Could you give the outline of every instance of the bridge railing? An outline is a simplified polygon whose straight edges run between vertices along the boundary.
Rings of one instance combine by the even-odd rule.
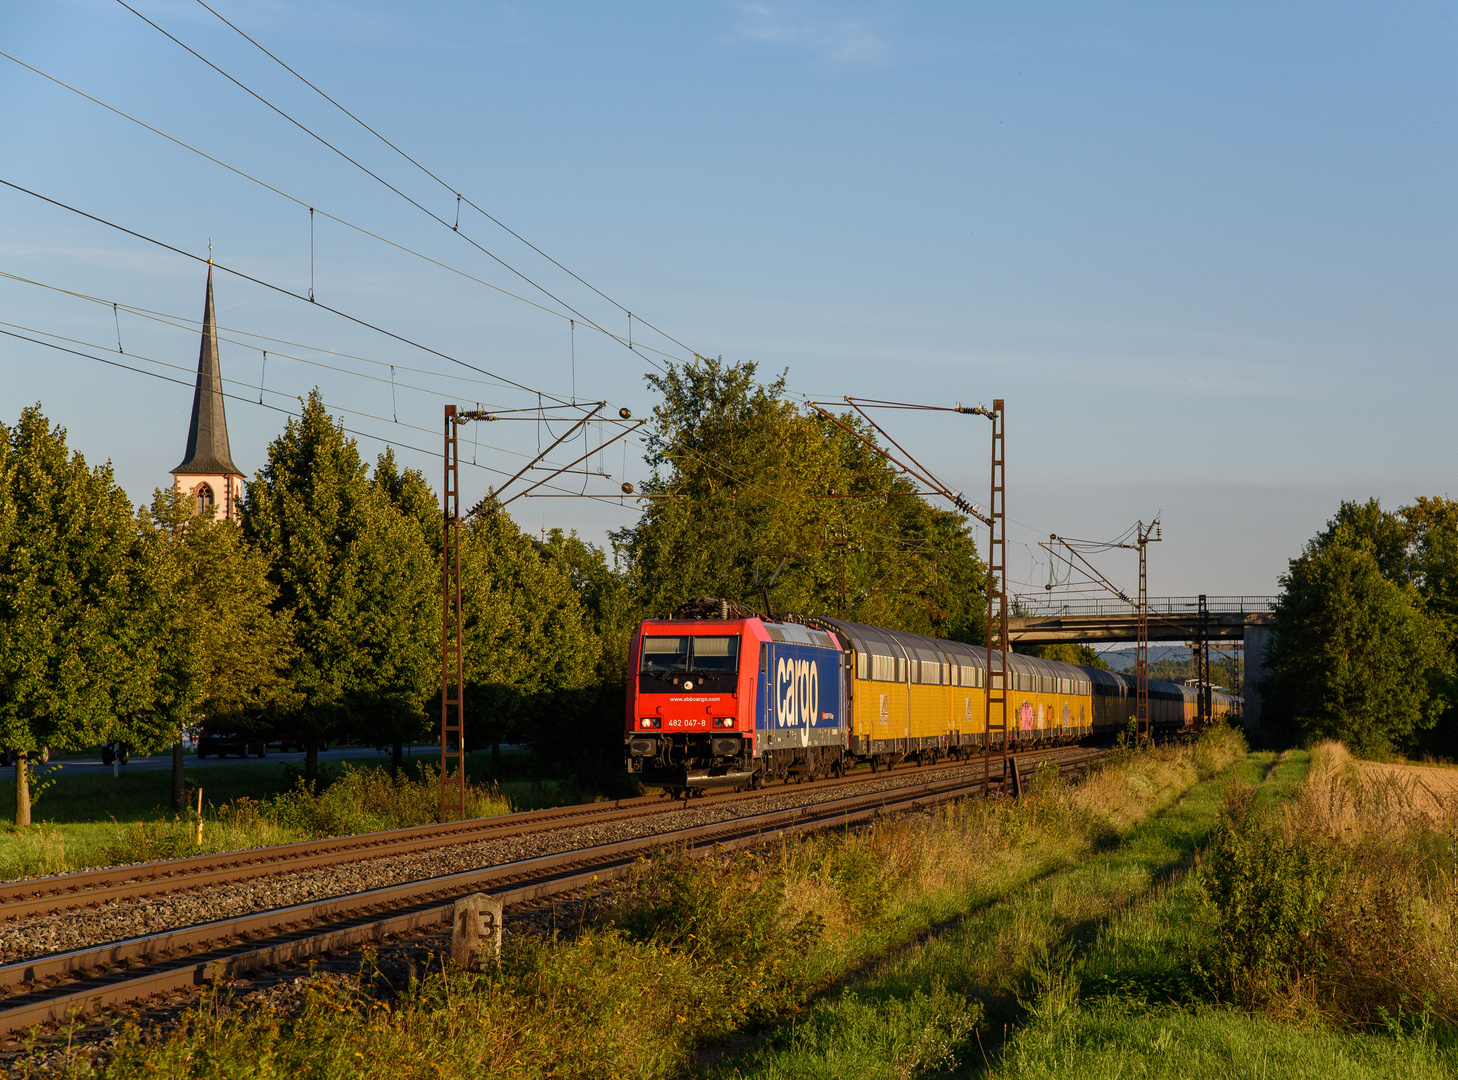
[[[1136,604],[1113,598],[1067,599],[1051,598],[1035,594],[1020,594],[1015,596],[1010,614],[1015,617],[1100,616],[1127,616],[1136,613]],[[1207,596],[1207,610],[1213,614],[1270,613],[1277,598],[1273,596]],[[1197,615],[1199,610],[1199,597],[1148,597],[1148,610],[1151,615]]]

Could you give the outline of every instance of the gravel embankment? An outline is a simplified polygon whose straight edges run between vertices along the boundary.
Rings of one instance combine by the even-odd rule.
[[[716,805],[713,797],[685,804],[666,804],[662,813],[594,825],[565,826],[559,830],[449,846],[433,851],[370,858],[359,861],[138,900],[118,900],[96,907],[0,924],[0,963],[7,963],[246,914],[417,880],[810,804],[814,802],[910,786],[969,770],[941,768],[937,769],[906,769],[833,789],[833,795],[810,786],[776,786],[766,790],[762,798]]]

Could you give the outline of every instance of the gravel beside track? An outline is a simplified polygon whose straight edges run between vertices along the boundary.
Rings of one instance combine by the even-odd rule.
[[[7,963],[251,913],[458,872],[811,804],[829,799],[879,792],[970,773],[974,766],[905,768],[825,791],[812,784],[770,787],[758,798],[717,804],[713,797],[677,804],[667,802],[637,817],[596,824],[568,825],[546,832],[445,846],[437,850],[373,858],[294,873],[275,873],[257,880],[207,887],[138,900],[116,900],[91,908],[27,918],[0,926],[0,963]]]

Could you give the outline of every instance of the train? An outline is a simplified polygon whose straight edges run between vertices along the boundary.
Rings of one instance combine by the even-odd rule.
[[[625,721],[625,754],[628,772],[647,784],[685,795],[716,787],[757,788],[772,780],[807,780],[838,775],[861,762],[876,770],[910,760],[926,763],[983,750],[987,743],[985,689],[988,656],[982,647],[824,616],[766,617],[726,600],[693,600],[669,618],[643,620],[631,643]],[[1136,681],[1126,675],[1008,652],[1008,748],[1067,742],[1124,731],[1135,712]],[[1149,723],[1156,733],[1191,727],[1198,716],[1198,690],[1173,682],[1149,680]],[[1226,718],[1236,702],[1217,690],[1212,695],[1212,718]],[[1000,750],[1004,734],[997,730],[989,741]]]

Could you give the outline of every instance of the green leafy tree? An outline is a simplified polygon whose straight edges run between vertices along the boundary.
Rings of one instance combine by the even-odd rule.
[[[379,659],[373,685],[352,700],[355,733],[392,746],[392,770],[399,771],[405,742],[425,735],[429,729],[431,697],[439,690],[440,652],[440,548],[443,514],[430,487],[419,470],[398,470],[392,448],[378,459],[372,479],[374,528],[364,552],[368,576],[366,590],[380,616],[371,621],[366,644]]]
[[[129,498],[114,482],[110,465],[89,468],[81,455],[68,452],[63,428],[52,428],[38,407],[25,409],[15,427],[0,427],[0,625],[0,744],[17,752],[15,822],[18,827],[30,824],[29,756],[48,746],[75,747],[121,739],[146,744],[155,738],[154,722],[164,688],[156,642],[169,631],[172,612],[159,549],[141,540]]]
[[[466,728],[469,743],[492,746],[493,767],[499,766],[500,743],[519,738],[540,745],[531,722],[544,698],[565,690],[580,690],[591,685],[601,647],[568,566],[555,559],[543,557],[540,545],[524,533],[490,496],[462,530],[462,567]]]
[[[1326,737],[1339,739],[1356,753],[1380,755],[1415,746],[1419,734],[1433,725],[1443,705],[1432,689],[1449,662],[1442,625],[1427,610],[1413,576],[1402,522],[1372,501],[1362,505],[1345,502],[1329,526],[1311,542],[1283,576],[1263,689],[1265,713],[1275,725],[1304,740]]]
[[[933,507],[870,446],[819,414],[807,415],[785,398],[783,377],[767,385],[757,382],[754,364],[730,365],[702,358],[647,379],[661,396],[648,437],[648,506],[638,526],[613,534],[643,609],[663,615],[694,596],[717,596],[762,608],[764,584],[785,561],[769,601],[775,611],[843,615],[860,621],[977,642],[985,635],[985,570],[961,516]],[[844,424],[867,434],[847,417]]]
[[[597,643],[597,660],[589,679],[583,685],[558,688],[541,700],[528,736],[539,757],[552,757],[558,765],[589,781],[599,791],[623,783],[622,740],[628,655],[631,639],[643,615],[625,576],[609,565],[604,549],[582,541],[576,534],[551,530],[537,549],[543,560],[565,574],[582,607],[589,632]]]
[[[248,487],[243,508],[243,532],[269,559],[271,580],[278,590],[275,609],[292,613],[297,656],[289,674],[301,702],[292,720],[307,742],[306,779],[316,779],[319,739],[344,732],[352,723],[364,730],[415,730],[424,721],[423,701],[438,670],[438,566],[418,516],[400,511],[386,487],[401,480],[390,457],[380,484],[372,484],[356,445],[329,416],[317,391],[307,399],[301,413],[270,446],[267,463]]]
[[[172,808],[180,809],[183,796],[183,759],[180,728],[202,722],[214,727],[252,728],[268,715],[292,709],[299,701],[287,673],[296,655],[291,614],[273,609],[279,591],[269,578],[269,563],[261,552],[247,543],[237,523],[193,514],[192,498],[174,488],[156,489],[149,518],[144,520],[144,535],[152,529],[170,557],[178,615],[174,632],[162,643],[167,680],[166,711],[172,722],[173,749]]]
[[[1426,610],[1440,624],[1447,644],[1448,663],[1432,677],[1432,691],[1441,704],[1441,715],[1431,731],[1424,736],[1423,749],[1450,758],[1458,757],[1458,502],[1444,497],[1420,497],[1413,505],[1403,508],[1399,514],[1407,528],[1414,576]]]
[[[1109,670],[1107,663],[1091,646],[1073,643],[1052,643],[1037,645],[1017,646],[1016,651],[1022,654],[1099,670]]]

